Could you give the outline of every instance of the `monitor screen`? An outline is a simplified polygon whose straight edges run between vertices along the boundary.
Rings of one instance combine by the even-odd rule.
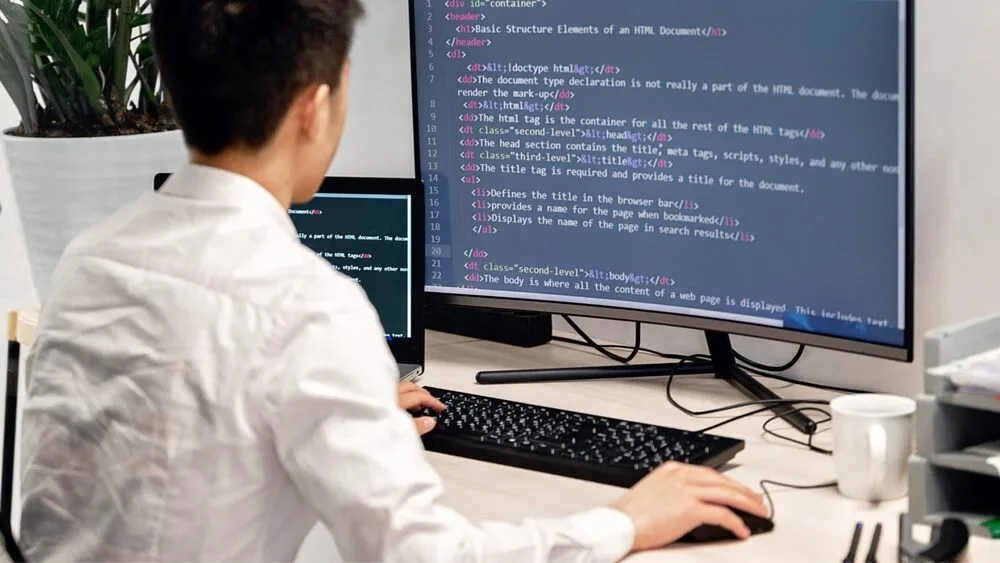
[[[411,338],[413,334],[411,275],[411,197],[406,195],[380,194],[318,193],[309,203],[291,207],[289,213],[303,244],[325,259],[336,269],[359,282],[377,311],[388,339]]]
[[[911,347],[911,281],[908,77],[908,3],[904,1],[818,0],[560,0],[474,3],[411,1],[417,162],[427,190],[427,292],[462,303],[505,301],[555,312],[580,311],[613,318],[630,318],[628,312],[664,314],[677,324],[703,327],[706,319],[744,327],[871,344],[884,351]]]
[[[293,205],[289,212],[290,218],[303,244],[329,262],[333,267],[359,283],[376,309],[388,340],[411,340],[422,350],[422,329],[413,317],[418,308],[413,306],[414,295],[423,295],[421,291],[413,292],[414,263],[413,241],[422,238],[414,234],[414,209],[413,192],[407,181],[357,178],[327,178],[321,190],[306,204]],[[365,186],[367,193],[344,193],[337,190],[340,181]],[[154,178],[154,190],[159,191],[168,180],[171,173],[157,173]]]

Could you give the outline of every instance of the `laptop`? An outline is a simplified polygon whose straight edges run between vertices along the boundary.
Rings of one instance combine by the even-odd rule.
[[[389,347],[398,365],[400,381],[414,380],[422,374],[425,354],[423,315],[424,289],[424,235],[423,182],[418,179],[393,179],[346,177],[327,177],[315,197],[306,204],[293,206],[288,212],[302,243],[325,259],[335,268],[360,283],[379,315]],[[153,188],[158,191],[170,174],[156,174]]]

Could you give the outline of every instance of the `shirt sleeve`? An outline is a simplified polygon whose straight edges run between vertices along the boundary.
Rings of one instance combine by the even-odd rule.
[[[444,484],[428,462],[411,417],[397,406],[398,372],[373,308],[359,289],[355,294],[289,314],[275,349],[280,351],[283,374],[275,374],[281,383],[273,398],[271,424],[279,458],[291,480],[316,511],[333,536],[342,557],[351,561],[422,562],[459,561],[478,562],[551,561],[589,563],[617,561],[626,555],[633,543],[634,527],[629,518],[615,509],[600,508],[559,519],[528,519],[518,524],[491,522],[475,525],[440,503]]]

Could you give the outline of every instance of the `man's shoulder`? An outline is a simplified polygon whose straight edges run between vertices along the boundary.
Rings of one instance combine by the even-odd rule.
[[[148,203],[150,196],[146,194],[117,208],[110,213],[83,228],[70,239],[63,251],[63,256],[69,256],[80,253],[89,253],[107,247],[108,242],[114,241],[118,232],[130,223],[139,219]]]
[[[290,292],[277,311],[279,321],[275,341],[286,343],[296,341],[310,342],[322,356],[345,358],[359,355],[368,356],[373,363],[380,353],[383,360],[391,357],[387,352],[383,329],[377,311],[360,284],[354,279],[334,269],[330,264],[307,249],[301,251],[313,255],[303,257],[309,264],[294,291]]]
[[[304,273],[289,305],[294,308],[311,308],[335,306],[339,308],[347,307],[352,308],[362,305],[368,305],[367,296],[358,281],[336,269],[328,262],[307,247],[300,245],[295,251],[300,254]]]

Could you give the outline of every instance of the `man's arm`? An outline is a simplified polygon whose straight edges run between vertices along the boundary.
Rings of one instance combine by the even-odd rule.
[[[616,561],[632,548],[634,530],[630,519],[618,510],[603,508],[557,520],[528,520],[521,524],[488,523],[476,526],[439,503],[444,489],[438,475],[428,463],[411,417],[397,406],[397,370],[372,307],[360,291],[332,302],[287,313],[281,337],[271,347],[280,352],[282,373],[274,376],[282,382],[272,398],[272,424],[278,455],[291,478],[331,532],[342,555],[348,560],[375,561]]]

